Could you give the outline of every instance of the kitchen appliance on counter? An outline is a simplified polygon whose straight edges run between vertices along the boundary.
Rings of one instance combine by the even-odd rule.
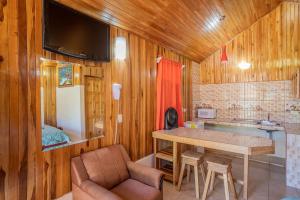
[[[198,111],[198,118],[211,119],[215,119],[217,114],[217,113],[216,109],[212,108],[199,108]]]

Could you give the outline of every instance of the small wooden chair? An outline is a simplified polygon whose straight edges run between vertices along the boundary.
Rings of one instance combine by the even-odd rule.
[[[210,191],[212,191],[214,186],[214,181],[216,173],[219,173],[223,175],[225,194],[226,200],[229,200],[229,192],[228,183],[229,181],[230,188],[234,196],[234,199],[237,199],[237,196],[232,176],[231,167],[232,169],[231,160],[222,158],[218,158],[214,157],[212,158],[208,158],[207,162],[208,166],[208,168],[207,166],[208,171],[203,193],[202,200],[206,199],[209,187],[209,182],[210,184]]]
[[[194,168],[195,184],[196,194],[196,198],[199,199],[199,192],[200,194],[199,187],[199,176],[198,167],[200,167],[200,169],[204,183],[205,181],[204,161],[204,155],[195,151],[188,150],[181,154],[182,161],[180,174],[179,178],[178,189],[180,192],[183,177],[186,164],[187,166],[187,179],[188,183],[190,179],[191,168],[189,167],[193,166]]]

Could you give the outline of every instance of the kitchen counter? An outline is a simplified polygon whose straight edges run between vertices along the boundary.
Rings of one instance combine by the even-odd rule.
[[[300,135],[300,124],[298,123],[286,123],[284,124],[285,130],[285,132],[288,134]]]
[[[300,123],[279,123],[279,125],[266,127],[259,124],[254,120],[246,120],[216,119],[196,119],[199,120],[204,121],[204,123],[209,124],[224,125],[231,126],[246,127],[250,127],[267,130],[280,130],[286,132],[286,141],[284,141],[284,145],[286,150],[286,161],[285,159],[286,167],[286,182],[287,186],[298,188],[300,189],[300,178],[298,175],[300,167],[298,160],[300,156],[299,146],[300,138]],[[275,149],[276,147],[276,140],[275,142]]]
[[[291,134],[300,135],[300,124],[286,123],[279,122],[279,125],[269,126],[264,126],[260,124],[257,124],[257,121],[253,120],[249,120],[237,119],[236,120],[230,119],[196,119],[196,121],[199,120],[204,121],[204,123],[210,124],[223,125],[232,126],[249,127],[261,129],[265,130],[284,131],[287,133],[285,134]]]

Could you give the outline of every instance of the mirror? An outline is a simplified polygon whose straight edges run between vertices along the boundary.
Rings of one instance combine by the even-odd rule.
[[[104,130],[105,108],[104,99],[105,95],[104,86],[104,71],[102,67],[90,67],[78,64],[44,59],[41,59],[41,93],[41,116],[42,138],[42,144],[43,152],[72,144],[81,142],[92,138],[104,136]]]

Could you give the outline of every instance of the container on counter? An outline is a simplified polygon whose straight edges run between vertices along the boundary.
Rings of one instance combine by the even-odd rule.
[[[189,128],[199,128],[204,129],[204,121],[187,121],[185,122],[184,123],[184,127]]]

